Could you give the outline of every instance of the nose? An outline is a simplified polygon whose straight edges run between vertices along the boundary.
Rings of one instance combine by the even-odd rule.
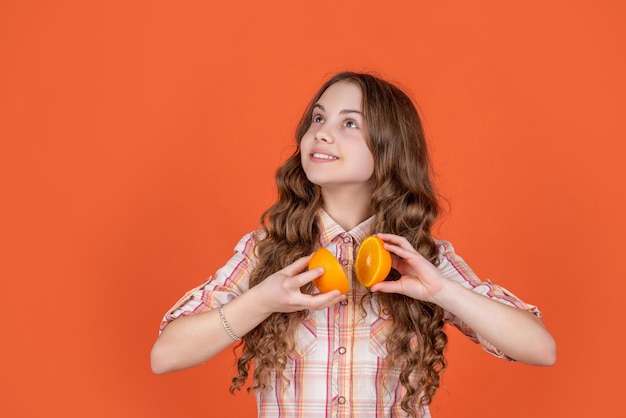
[[[334,142],[334,138],[328,127],[328,125],[323,125],[319,127],[319,128],[315,133],[315,139],[321,141],[327,142],[328,143],[332,143]]]

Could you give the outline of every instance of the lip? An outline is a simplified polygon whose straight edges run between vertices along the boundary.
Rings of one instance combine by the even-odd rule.
[[[316,149],[312,150],[310,154],[309,154],[312,161],[326,162],[330,162],[338,160],[339,158],[335,155],[324,150],[319,149]]]

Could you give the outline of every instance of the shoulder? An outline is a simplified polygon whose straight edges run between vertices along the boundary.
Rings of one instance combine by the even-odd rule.
[[[462,257],[458,255],[452,243],[446,240],[435,240],[438,247],[437,267],[445,277],[456,281],[469,282],[475,282],[479,281],[475,274]]]
[[[235,247],[235,253],[240,253],[245,255],[250,256],[254,254],[254,249],[257,244],[265,238],[266,234],[261,228],[256,230],[248,233],[243,236],[237,243]]]
[[[456,256],[455,248],[454,247],[450,241],[444,240],[435,240],[438,250],[438,256],[440,260],[447,257],[452,256]]]

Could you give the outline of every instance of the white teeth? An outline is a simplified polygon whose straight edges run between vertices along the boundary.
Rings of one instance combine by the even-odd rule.
[[[337,158],[337,157],[326,154],[318,153],[313,153],[312,156],[314,158],[330,160],[336,160]]]

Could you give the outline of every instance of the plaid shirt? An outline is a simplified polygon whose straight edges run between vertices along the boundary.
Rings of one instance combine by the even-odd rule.
[[[387,356],[385,341],[391,320],[388,311],[379,309],[375,294],[365,306],[365,316],[360,309],[361,297],[369,291],[356,281],[352,269],[357,247],[370,232],[373,218],[368,219],[347,233],[322,210],[319,217],[321,225],[320,246],[326,247],[338,258],[352,284],[346,301],[323,310],[312,312],[297,330],[295,351],[289,355],[289,362],[284,373],[290,383],[286,384],[280,379],[271,382],[272,390],[257,394],[258,415],[265,418],[290,417],[312,418],[317,417],[396,417],[407,416],[399,405],[405,391],[397,379],[398,371],[388,371],[383,381],[382,374],[383,359]],[[200,286],[188,292],[165,316],[161,325],[161,330],[171,321],[181,316],[206,311],[227,303],[247,290],[249,275],[258,262],[253,254],[254,234],[248,234],[237,244],[234,255],[227,264]],[[517,308],[541,315],[535,306],[526,304],[506,290],[490,282],[482,282],[461,258],[455,254],[451,243],[439,241],[439,268],[443,276],[488,297]],[[499,357],[506,357],[450,313],[446,313],[445,319],[487,351]],[[430,417],[429,410],[423,410],[421,417]]]

